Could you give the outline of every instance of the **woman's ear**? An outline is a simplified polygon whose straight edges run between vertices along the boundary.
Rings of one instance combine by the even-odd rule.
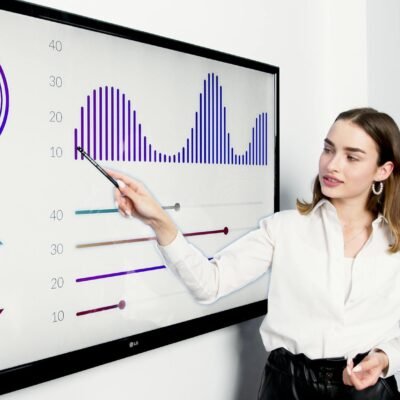
[[[382,181],[387,179],[391,174],[394,168],[394,165],[392,161],[388,161],[382,165],[378,167],[377,174],[376,172],[374,181]]]

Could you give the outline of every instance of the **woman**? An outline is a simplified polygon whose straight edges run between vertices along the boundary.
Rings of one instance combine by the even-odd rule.
[[[137,217],[153,228],[168,266],[178,274],[200,302],[211,302],[254,280],[271,268],[268,312],[260,329],[265,348],[270,352],[258,399],[278,400],[349,399],[400,399],[393,373],[400,371],[400,293],[398,284],[400,279],[400,133],[392,118],[369,107],[342,112],[337,118],[325,138],[311,203],[297,201],[297,210],[279,212],[261,221],[259,229],[246,235],[216,255],[211,262],[195,248],[187,243],[170,218],[141,184],[121,174],[109,171],[113,176],[121,181],[121,190],[114,193],[121,213]]]

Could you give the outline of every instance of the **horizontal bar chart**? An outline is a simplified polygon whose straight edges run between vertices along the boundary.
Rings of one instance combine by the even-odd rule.
[[[76,315],[77,316],[82,316],[95,313],[102,312],[115,309],[123,310],[126,306],[126,302],[123,300],[122,300],[117,304],[116,304],[105,306],[100,307],[77,312]]]

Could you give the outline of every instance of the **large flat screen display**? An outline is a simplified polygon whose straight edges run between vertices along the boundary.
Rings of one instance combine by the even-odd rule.
[[[168,270],[157,248],[153,232],[139,221],[121,216],[115,207],[112,184],[77,151],[80,146],[102,166],[123,172],[143,182],[172,217],[183,234],[208,257],[257,226],[259,219],[278,210],[278,67],[55,10],[17,1],[1,0],[0,5],[0,169],[1,173],[0,246],[0,394],[121,358],[261,315],[266,312],[268,277],[263,277],[244,288],[209,305],[197,303],[179,279]]]

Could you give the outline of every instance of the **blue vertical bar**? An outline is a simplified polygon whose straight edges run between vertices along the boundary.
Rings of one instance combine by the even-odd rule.
[[[111,160],[114,161],[114,87],[111,87]]]
[[[204,136],[203,147],[204,149],[203,160],[205,164],[207,161],[206,153],[207,151],[207,101],[206,103],[207,95],[207,84],[206,80],[204,80],[204,84],[203,101],[204,105],[203,109],[204,117],[204,121],[203,130]]]
[[[215,159],[214,155],[215,151],[215,138],[214,119],[214,73],[212,73],[211,86],[211,119],[212,133],[211,131],[212,136],[211,147],[211,151],[212,163],[214,164]]]
[[[105,159],[108,160],[108,146],[109,142],[108,131],[109,113],[108,96],[108,86],[106,86],[105,89]]]
[[[193,164],[194,160],[194,132],[192,127],[191,129],[191,161]]]
[[[210,74],[208,74],[208,81],[207,90],[208,88],[207,97],[207,103],[208,101],[207,108],[207,127],[208,133],[207,152],[207,163],[210,163],[211,161],[210,149],[211,145],[211,125],[210,127],[211,120],[210,115],[211,117],[211,113],[210,106],[211,108],[210,81]]]
[[[119,162],[120,158],[120,112],[119,93],[119,89],[117,89],[117,110],[116,114],[117,140],[116,145],[117,143],[117,151],[116,158]]]
[[[171,161],[171,156],[169,154],[168,159],[169,164]]]
[[[221,164],[223,161],[223,155],[222,157],[224,146],[223,139],[222,120],[222,85],[219,89],[220,94],[219,99],[219,117],[220,125],[219,129],[220,135],[220,158]]]
[[[246,149],[245,156],[245,165],[248,165],[248,152]]]
[[[266,112],[265,114],[265,165],[269,164],[268,163],[268,116]]]
[[[133,113],[133,161],[136,161],[136,110],[134,110]]]
[[[145,134],[143,137],[143,161],[146,162],[147,160],[147,138]]]
[[[90,96],[87,96],[87,143],[87,152],[90,156],[91,143],[90,136]]]
[[[128,100],[128,161],[131,161],[131,102],[132,101]]]
[[[251,149],[251,141],[248,146],[248,150],[247,150],[249,162],[248,165],[252,165]]]
[[[153,161],[152,160],[152,146],[153,145],[149,144],[148,155],[149,153],[149,162]]]
[[[224,163],[228,163],[229,164],[228,158],[229,154],[229,144],[227,140],[226,123],[226,108],[224,105],[223,110],[223,121],[224,139]]]
[[[178,154],[178,163],[180,163],[181,162],[180,157],[180,151]]]
[[[162,155],[163,154],[159,153],[159,162],[162,162]]]
[[[231,148],[231,157],[230,155],[231,159],[231,163],[233,164],[236,164],[236,160],[234,159],[234,155],[233,148]]]
[[[199,119],[199,162],[202,163],[202,142],[203,144],[202,135],[202,94],[200,94],[200,100]]]
[[[185,149],[183,146],[182,151],[183,164],[184,162],[185,164]]]
[[[186,143],[186,150],[187,158],[187,162],[190,163],[190,147],[189,138],[187,138]]]
[[[173,162],[176,163],[176,156],[174,153],[173,158]]]
[[[260,164],[259,163],[258,154],[259,143],[258,142],[259,135],[258,130],[258,126],[257,119],[256,117],[255,126],[255,153],[256,165]]]
[[[198,112],[196,112],[195,115],[195,162],[198,163],[198,155],[199,145],[198,128]]]
[[[255,165],[255,157],[254,148],[255,144],[254,141],[255,143],[254,132],[254,126],[252,129],[252,148],[251,152],[252,156],[252,165]]]
[[[141,144],[142,138],[141,125],[139,122],[138,127],[138,161],[140,162],[142,160],[141,157],[142,153]]]
[[[262,142],[262,138],[263,136],[261,126],[261,113],[258,117],[258,133],[260,137],[259,144],[260,147],[259,152],[259,165],[262,165],[262,155],[263,151]]]
[[[126,146],[125,135],[125,94],[123,94],[122,97],[122,160],[125,161],[125,150]]]
[[[81,146],[84,150],[85,149],[84,142],[84,107],[81,107]],[[81,154],[81,160],[85,159],[84,158],[83,154]]]
[[[103,147],[102,149],[103,144],[103,140],[102,135],[103,137],[103,132],[102,125],[103,119],[102,112],[103,114],[102,95],[102,87],[100,87],[99,90],[99,120],[100,124],[99,125],[100,129],[99,133],[100,145],[100,152],[99,157],[100,155],[100,160],[102,160],[103,152]]]
[[[96,99],[96,90],[93,90],[93,158],[96,159],[97,155],[96,149],[97,145],[96,136]]]
[[[218,126],[219,128],[218,119],[218,114],[219,114],[218,110],[219,106],[218,89],[218,77],[216,74],[215,91],[215,108],[214,106],[215,112],[215,130],[216,144],[215,148],[216,160],[217,165],[219,162],[219,150],[220,145],[219,140],[219,133]]]

